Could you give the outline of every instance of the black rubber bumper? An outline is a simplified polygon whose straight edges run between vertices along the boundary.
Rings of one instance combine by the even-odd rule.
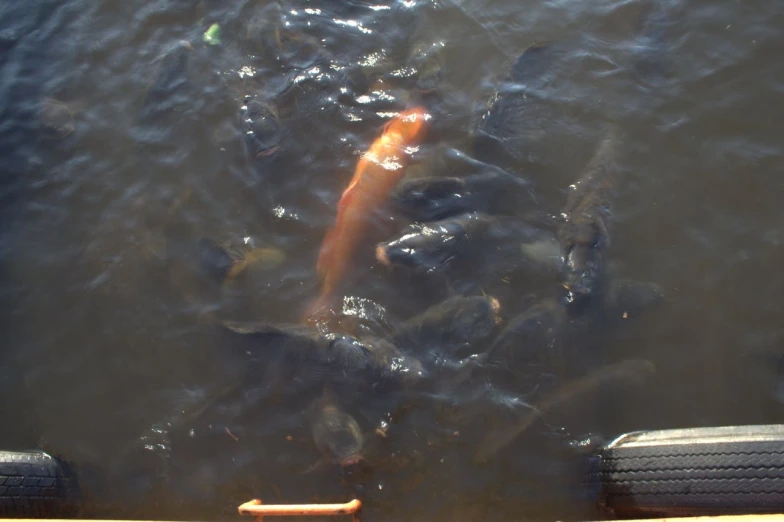
[[[653,516],[684,516],[710,514],[751,514],[784,512],[784,425],[767,425],[631,433],[618,438],[601,450],[597,473],[601,486],[599,505],[611,515],[619,518]]]
[[[76,478],[68,466],[63,462],[42,451],[16,452],[0,451],[0,518],[73,518],[81,513],[82,499]]]

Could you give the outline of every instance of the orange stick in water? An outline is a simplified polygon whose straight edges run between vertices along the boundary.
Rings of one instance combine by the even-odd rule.
[[[361,501],[355,499],[344,504],[303,504],[281,505],[264,505],[259,499],[255,499],[239,506],[238,510],[240,515],[255,515],[259,521],[265,516],[295,516],[342,515],[353,515],[356,520],[356,514],[362,506]]]
[[[355,251],[368,227],[370,215],[388,200],[389,195],[404,173],[408,158],[405,148],[418,144],[423,137],[429,116],[423,107],[415,107],[399,114],[386,124],[380,137],[376,139],[368,151],[363,155],[356,168],[354,176],[338,203],[337,218],[334,227],[329,230],[323,241],[316,269],[322,279],[322,289],[320,295],[307,309],[304,319],[308,319],[321,309],[329,305],[335,296],[338,286],[347,274]]]

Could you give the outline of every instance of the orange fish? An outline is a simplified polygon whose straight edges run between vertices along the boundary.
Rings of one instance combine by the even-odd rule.
[[[344,192],[338,204],[337,218],[334,227],[328,231],[323,241],[317,265],[317,270],[322,280],[322,290],[320,295],[308,308],[305,316],[306,320],[330,303],[339,285],[348,272],[356,248],[367,230],[372,213],[387,201],[390,193],[403,175],[408,159],[406,148],[417,144],[422,140],[429,117],[424,108],[416,107],[400,113],[385,125],[381,135],[359,161],[352,180]]]

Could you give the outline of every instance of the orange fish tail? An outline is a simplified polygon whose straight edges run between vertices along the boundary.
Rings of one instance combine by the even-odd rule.
[[[319,275],[322,279],[326,276],[328,268],[331,263],[332,254],[335,248],[334,241],[334,237],[336,234],[336,228],[332,227],[327,232],[325,236],[320,250],[316,268]]]
[[[323,316],[328,312],[334,297],[331,292],[322,292],[319,296],[307,305],[304,310],[301,318],[301,322],[307,324],[312,322]]]

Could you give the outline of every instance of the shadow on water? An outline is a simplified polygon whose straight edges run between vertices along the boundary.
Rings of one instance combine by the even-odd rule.
[[[118,2],[37,0],[0,7],[0,290],[4,344],[0,369],[0,448],[41,447],[61,455],[81,469],[90,494],[107,516],[222,518],[253,497],[282,502],[363,500],[368,520],[592,518],[594,491],[582,481],[588,461],[581,448],[606,436],[637,429],[776,422],[783,406],[779,259],[784,236],[778,164],[781,158],[781,10],[774,2],[697,4],[680,1],[518,3],[509,0],[390,2],[278,0]],[[305,305],[320,291],[315,266],[321,243],[359,158],[392,115],[417,104],[432,114],[430,134],[413,155],[394,205],[384,207],[353,258],[341,309],[317,327],[295,326]],[[325,459],[314,424],[333,415],[362,443],[361,459]],[[599,259],[586,309],[565,306],[560,280]],[[578,222],[576,209],[587,209],[586,227],[564,232],[564,221]],[[217,46],[202,37],[213,23],[221,25]],[[325,407],[326,387],[340,399]],[[619,361],[646,361],[634,371]],[[618,135],[615,149],[597,146]]]

